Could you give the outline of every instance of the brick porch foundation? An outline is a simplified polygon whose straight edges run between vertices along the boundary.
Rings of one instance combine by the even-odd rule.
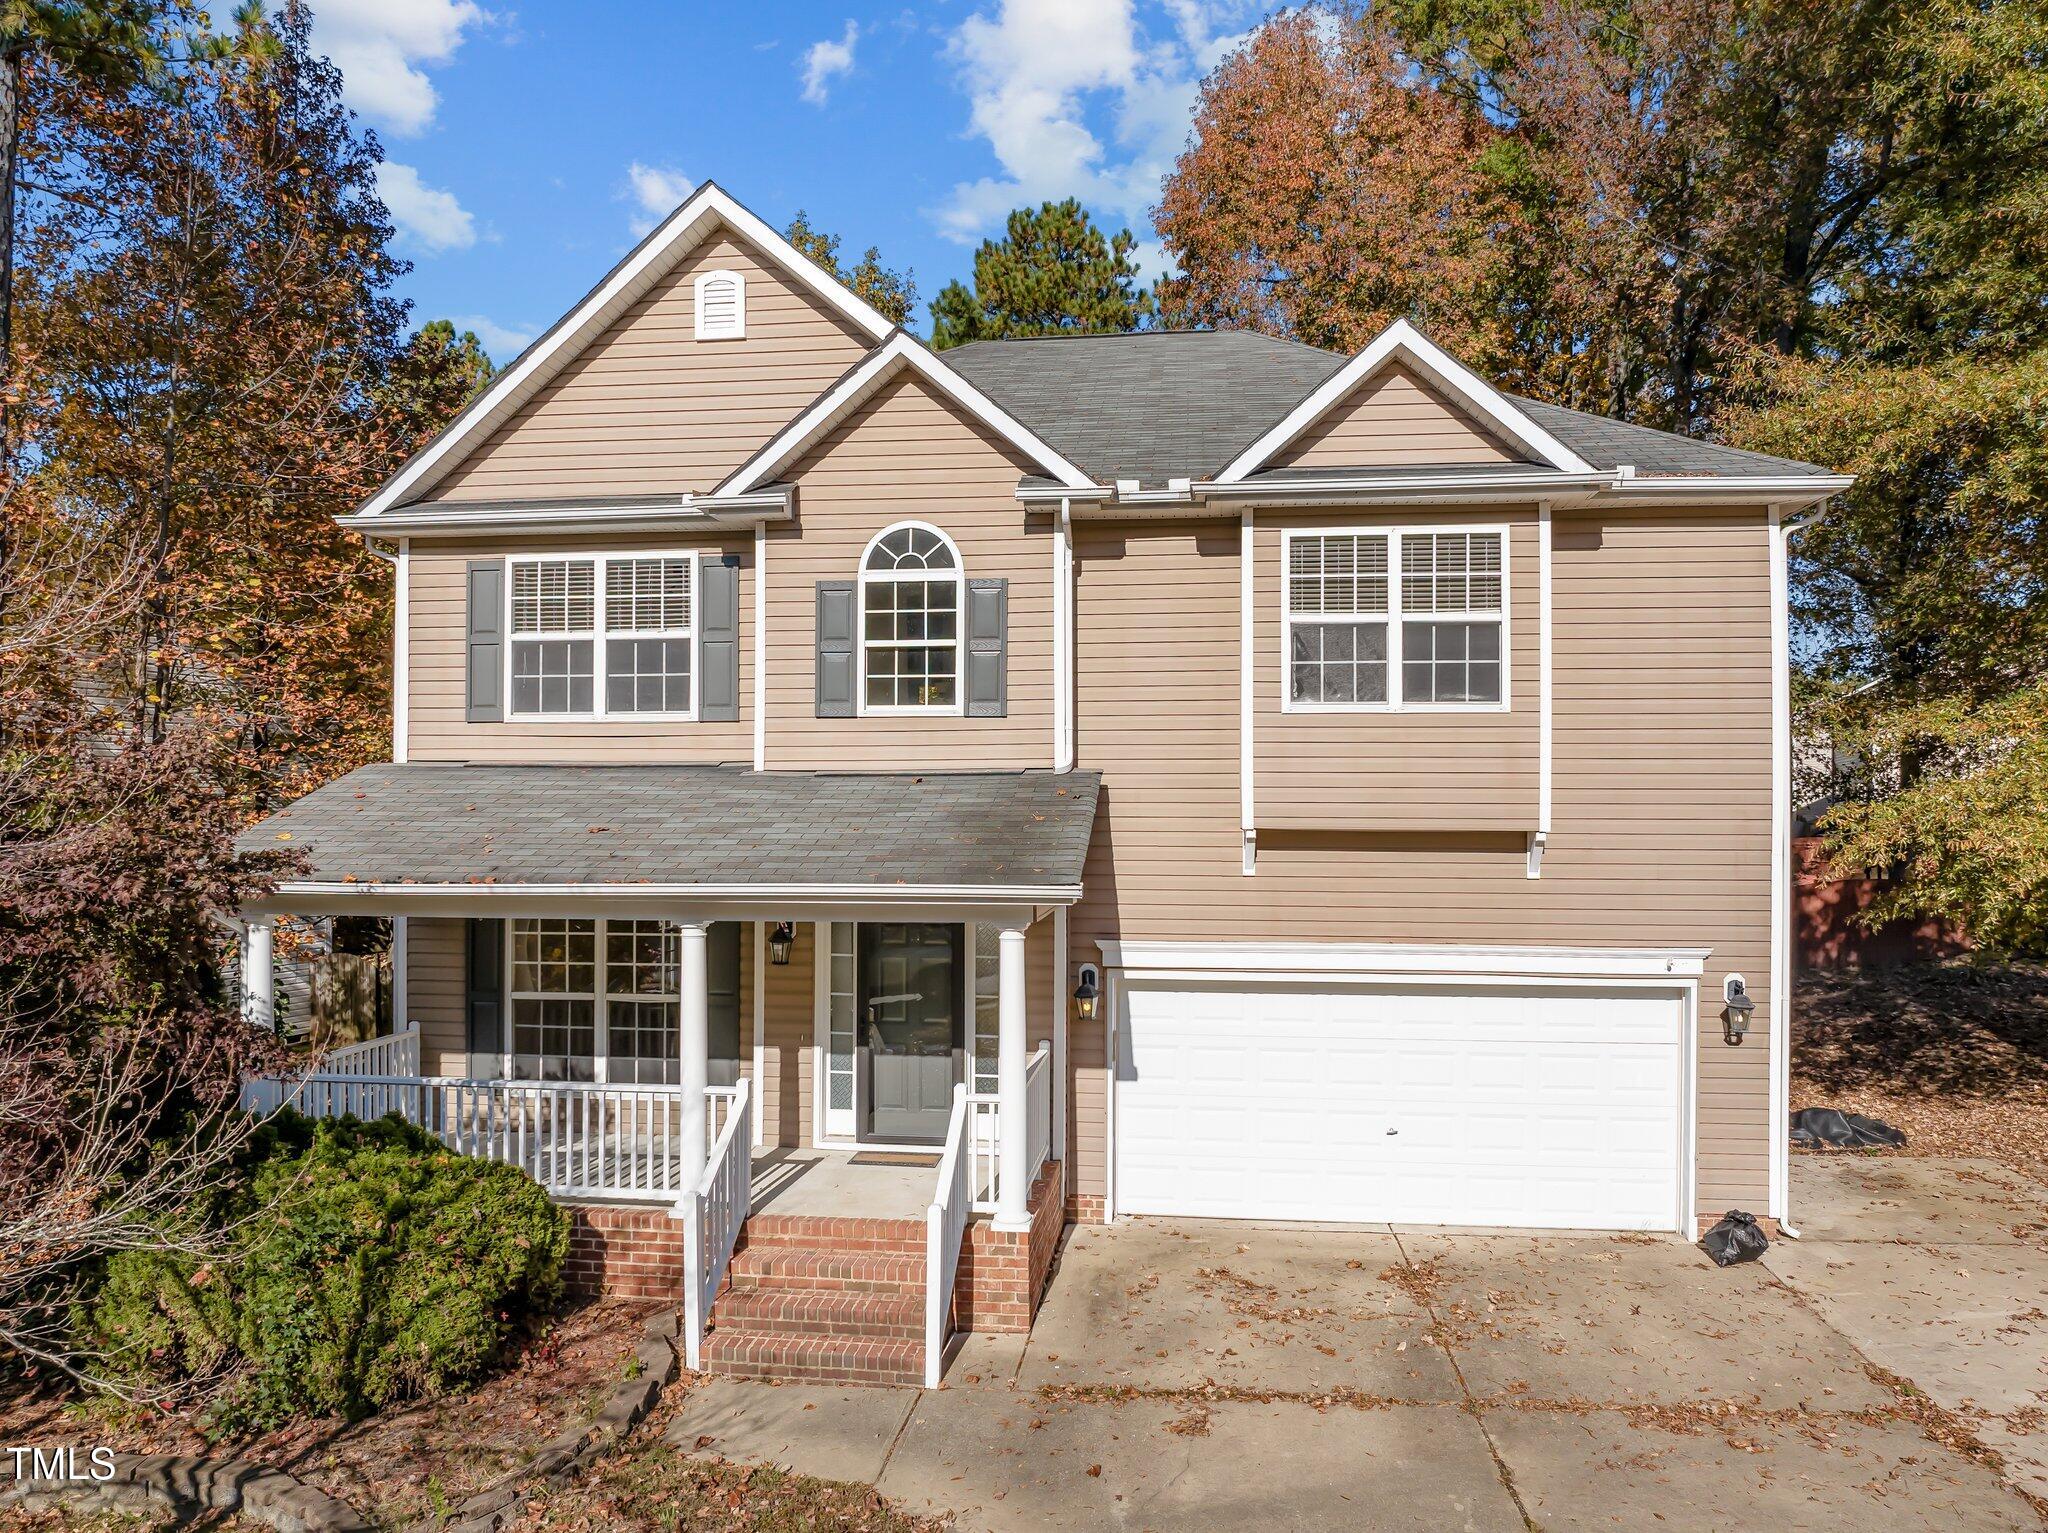
[[[956,1330],[984,1333],[1028,1333],[1040,1301],[1065,1222],[1064,1165],[1059,1161],[1048,1161],[1029,1196],[1030,1228],[1022,1232],[996,1231],[988,1220],[978,1220],[970,1225],[963,1245],[953,1300],[953,1323]]]
[[[567,1290],[575,1295],[681,1300],[684,1258],[682,1222],[671,1217],[666,1207],[623,1206],[604,1204],[565,1204],[572,1222],[564,1279]]]

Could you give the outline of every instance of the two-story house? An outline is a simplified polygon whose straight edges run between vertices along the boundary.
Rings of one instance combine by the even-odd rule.
[[[1027,1325],[1061,1222],[1141,1215],[1682,1231],[1734,1204],[1786,1217],[1788,785],[1786,537],[1849,483],[1828,472],[1507,396],[1403,322],[1351,357],[1249,333],[1171,331],[974,344],[938,355],[873,311],[721,190],[704,185],[345,523],[395,564],[393,759],[328,784],[247,833],[247,845],[301,847],[311,867],[249,912],[250,1011],[263,1015],[271,917],[372,912],[394,918],[400,1033],[292,1088],[316,1111],[405,1111],[463,1148],[519,1162],[578,1209],[579,1262],[684,1293],[693,1363],[813,1376],[937,1378],[948,1333]]]

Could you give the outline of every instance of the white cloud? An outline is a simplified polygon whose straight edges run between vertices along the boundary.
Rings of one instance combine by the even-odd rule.
[[[859,35],[858,23],[849,18],[839,41],[824,39],[813,43],[804,52],[801,65],[803,78],[802,97],[806,102],[820,106],[826,104],[830,83],[835,77],[849,73],[854,65],[855,46]]]
[[[626,196],[637,205],[631,222],[635,235],[645,235],[692,193],[696,184],[692,180],[672,168],[633,161],[628,168]]]
[[[482,315],[452,316],[450,321],[459,335],[463,331],[473,331],[495,363],[502,365],[528,346],[537,332],[530,329],[516,329],[503,326]]]
[[[429,253],[472,247],[477,237],[473,218],[452,193],[425,185],[415,167],[386,161],[376,171],[377,190],[401,235]]]
[[[976,12],[954,30],[947,49],[969,101],[971,132],[986,141],[1002,173],[959,184],[933,215],[942,234],[967,244],[984,237],[1013,207],[1074,195],[1105,221],[1146,232],[1162,179],[1185,143],[1199,77],[1242,39],[1225,28],[1249,16],[1253,0],[1164,0],[1158,37],[1147,32],[1133,0],[998,0],[994,15]],[[1109,142],[1090,123],[1105,123]]]
[[[421,66],[448,63],[470,28],[489,19],[488,13],[470,0],[316,0],[313,11],[311,47],[328,57],[342,73],[346,103],[392,134],[409,137],[431,126],[438,104],[437,92]]]

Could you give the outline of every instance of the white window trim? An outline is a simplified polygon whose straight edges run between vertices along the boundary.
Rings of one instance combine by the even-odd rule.
[[[858,568],[856,624],[858,658],[856,681],[856,716],[964,717],[967,680],[965,635],[967,579],[964,562],[957,544],[942,529],[923,521],[908,520],[890,524],[874,535],[862,549]],[[938,537],[953,556],[956,591],[955,632],[951,645],[955,658],[955,702],[949,705],[870,705],[866,702],[869,643],[866,637],[866,601],[870,584],[893,584],[903,580],[934,578],[931,570],[920,573],[870,572],[867,562],[878,544],[891,534],[910,527]],[[937,648],[936,643],[924,642],[880,646]]]
[[[744,274],[725,268],[717,268],[697,274],[693,287],[694,338],[699,341],[711,341],[744,339],[746,334],[746,280]],[[729,281],[735,286],[735,322],[727,326],[709,326],[705,320],[704,297],[706,288],[715,281]]]
[[[1511,525],[1504,523],[1354,525],[1282,529],[1279,569],[1279,605],[1280,692],[1283,713],[1505,713],[1512,709]],[[1318,621],[1321,614],[1293,614],[1289,605],[1291,546],[1296,538],[1351,535],[1388,537],[1387,698],[1385,702],[1326,703],[1294,701],[1291,684],[1291,632],[1295,621]],[[1445,622],[1499,621],[1501,625],[1501,695],[1498,702],[1411,702],[1404,699],[1402,684],[1402,625],[1405,620]],[[1402,609],[1402,538],[1446,533],[1497,534],[1501,540],[1501,605],[1499,611],[1434,611],[1409,615]],[[1337,621],[1370,621],[1370,617],[1333,620]]]
[[[503,631],[505,635],[503,689],[506,721],[559,723],[596,722],[614,719],[638,722],[697,722],[702,695],[702,554],[698,549],[661,549],[584,551],[508,555],[505,563]],[[680,711],[609,711],[606,705],[607,649],[606,596],[609,564],[649,558],[687,558],[690,563],[690,623],[687,635],[691,653],[690,709]],[[589,633],[523,635],[513,631],[513,568],[518,565],[579,560],[595,561],[593,630]],[[586,712],[521,712],[514,707],[513,677],[515,648],[520,642],[541,639],[578,639],[588,637],[593,643],[593,709]],[[619,638],[660,636],[638,630],[621,630]]]
[[[504,1079],[513,1079],[514,1062],[520,1052],[516,1047],[515,1002],[521,999],[590,999],[593,1003],[592,1084],[609,1084],[610,1047],[608,1010],[610,999],[607,951],[607,929],[611,922],[601,917],[516,916],[503,918],[504,992],[506,1000],[504,1022],[506,1047],[501,1058],[501,1073]],[[519,920],[592,920],[594,934],[593,993],[524,991],[514,989],[514,927]],[[679,1034],[681,991],[673,995],[618,995],[620,1001],[673,1001],[677,1008]],[[678,923],[663,921],[658,917],[623,917],[620,925],[655,920],[672,927]]]

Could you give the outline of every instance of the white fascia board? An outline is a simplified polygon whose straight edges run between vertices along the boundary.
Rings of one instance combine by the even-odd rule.
[[[1477,978],[1532,977],[1681,980],[1700,977],[1711,948],[1613,948],[1493,945],[1296,943],[1160,942],[1104,939],[1099,944],[1106,965],[1131,978],[1170,974],[1238,975],[1273,982],[1439,976]]]
[[[499,505],[471,511],[402,509],[371,517],[360,514],[336,516],[333,520],[344,529],[366,535],[470,536],[482,533],[536,533],[614,528],[631,530],[678,531],[789,520],[793,514],[788,489],[779,487],[744,497],[715,498],[686,495],[664,505],[630,507],[550,503],[524,507]]]
[[[1848,491],[1856,481],[1853,475],[1738,476],[1637,476],[1625,479],[1601,499],[1603,503],[1637,505],[1724,503],[1751,504],[1767,501],[1788,510],[1823,502]]]
[[[1508,398],[1430,340],[1404,318],[1394,322],[1215,477],[1218,484],[1235,483],[1266,464],[1277,453],[1369,377],[1396,358],[1407,361],[1450,396],[1510,440],[1559,472],[1582,474],[1595,472],[1590,464],[1533,421]]]
[[[296,897],[314,898],[335,895],[365,895],[390,899],[459,897],[487,903],[495,899],[548,898],[643,903],[653,899],[674,902],[808,900],[825,900],[880,905],[950,903],[1018,905],[1069,904],[1081,898],[1080,885],[979,886],[975,885],[702,884],[696,883],[445,883],[326,880],[287,880],[278,884],[273,902]]]
[[[910,334],[899,330],[860,362],[715,490],[715,498],[745,493],[772,479],[877,390],[898,368],[909,367],[959,406],[995,431],[1067,487],[1065,494],[1096,489],[1092,479],[964,378]]]
[[[892,330],[891,322],[786,241],[776,231],[713,182],[703,183],[568,313],[502,371],[454,422],[387,480],[357,512],[362,518],[379,517],[423,492],[558,373],[597,334],[675,265],[714,228],[723,224],[754,245],[788,275],[877,342]]]

